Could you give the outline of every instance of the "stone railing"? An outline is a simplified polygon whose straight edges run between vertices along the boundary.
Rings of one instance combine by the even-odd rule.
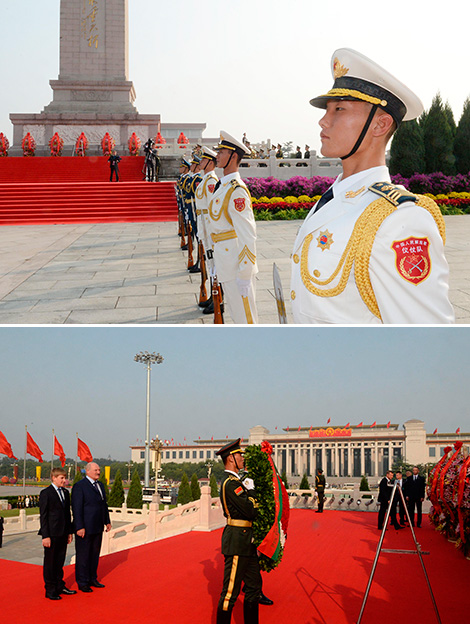
[[[224,526],[225,522],[219,498],[210,498],[210,486],[202,486],[201,491],[201,498],[197,501],[182,505],[170,510],[158,511],[157,503],[152,503],[139,514],[137,510],[120,509],[111,509],[111,521],[127,521],[131,518],[130,523],[103,534],[101,555],[112,553],[191,531],[211,531]]]
[[[40,524],[39,519],[39,514],[31,515],[26,515],[26,509],[19,509],[19,516],[4,518],[4,535],[11,535],[26,532],[38,532]]]

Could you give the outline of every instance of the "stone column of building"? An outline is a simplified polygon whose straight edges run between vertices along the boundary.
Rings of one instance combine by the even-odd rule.
[[[340,476],[340,469],[339,454],[339,450],[338,443],[335,443],[334,448],[334,473],[336,476]]]
[[[362,441],[360,444],[360,475],[364,475],[365,473],[365,449],[364,444]]]

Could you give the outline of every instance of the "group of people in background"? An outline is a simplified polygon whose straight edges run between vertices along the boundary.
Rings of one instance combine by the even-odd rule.
[[[390,520],[395,529],[402,529],[407,524],[407,516],[399,488],[400,488],[405,502],[410,520],[411,526],[421,528],[422,518],[422,504],[425,498],[425,478],[419,474],[419,469],[415,465],[411,471],[407,471],[404,479],[400,470],[394,473],[390,469],[380,482],[378,501],[380,505],[378,517],[378,529],[382,530],[395,483],[397,484],[393,498],[390,511]]]

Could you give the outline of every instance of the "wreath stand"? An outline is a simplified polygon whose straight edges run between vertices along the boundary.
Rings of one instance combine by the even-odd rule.
[[[429,551],[422,551],[419,543],[417,542],[413,526],[412,526],[407,506],[403,495],[402,488],[395,482],[392,491],[382,531],[368,583],[364,596],[359,616],[356,624],[361,624],[362,618],[369,594],[370,589],[380,553],[417,554],[420,560],[425,578],[429,591],[438,623],[441,624],[441,621],[438,609],[426,570],[422,555],[430,555]],[[390,515],[395,495],[397,488],[405,510],[409,526],[417,550],[391,549],[382,549],[382,546]]]

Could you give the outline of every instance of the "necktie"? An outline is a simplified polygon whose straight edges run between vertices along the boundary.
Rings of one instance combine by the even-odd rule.
[[[65,504],[65,500],[63,490],[62,488],[58,488],[58,492],[60,500],[63,505]]]
[[[321,196],[320,200],[316,204],[314,213],[315,213],[334,197],[334,196],[332,188],[330,188]]]
[[[219,179],[216,184],[214,190],[214,194],[220,186],[221,185],[221,181]]]
[[[101,491],[98,485],[98,483],[96,480],[93,484],[95,488],[99,494],[102,499],[102,497]]]

